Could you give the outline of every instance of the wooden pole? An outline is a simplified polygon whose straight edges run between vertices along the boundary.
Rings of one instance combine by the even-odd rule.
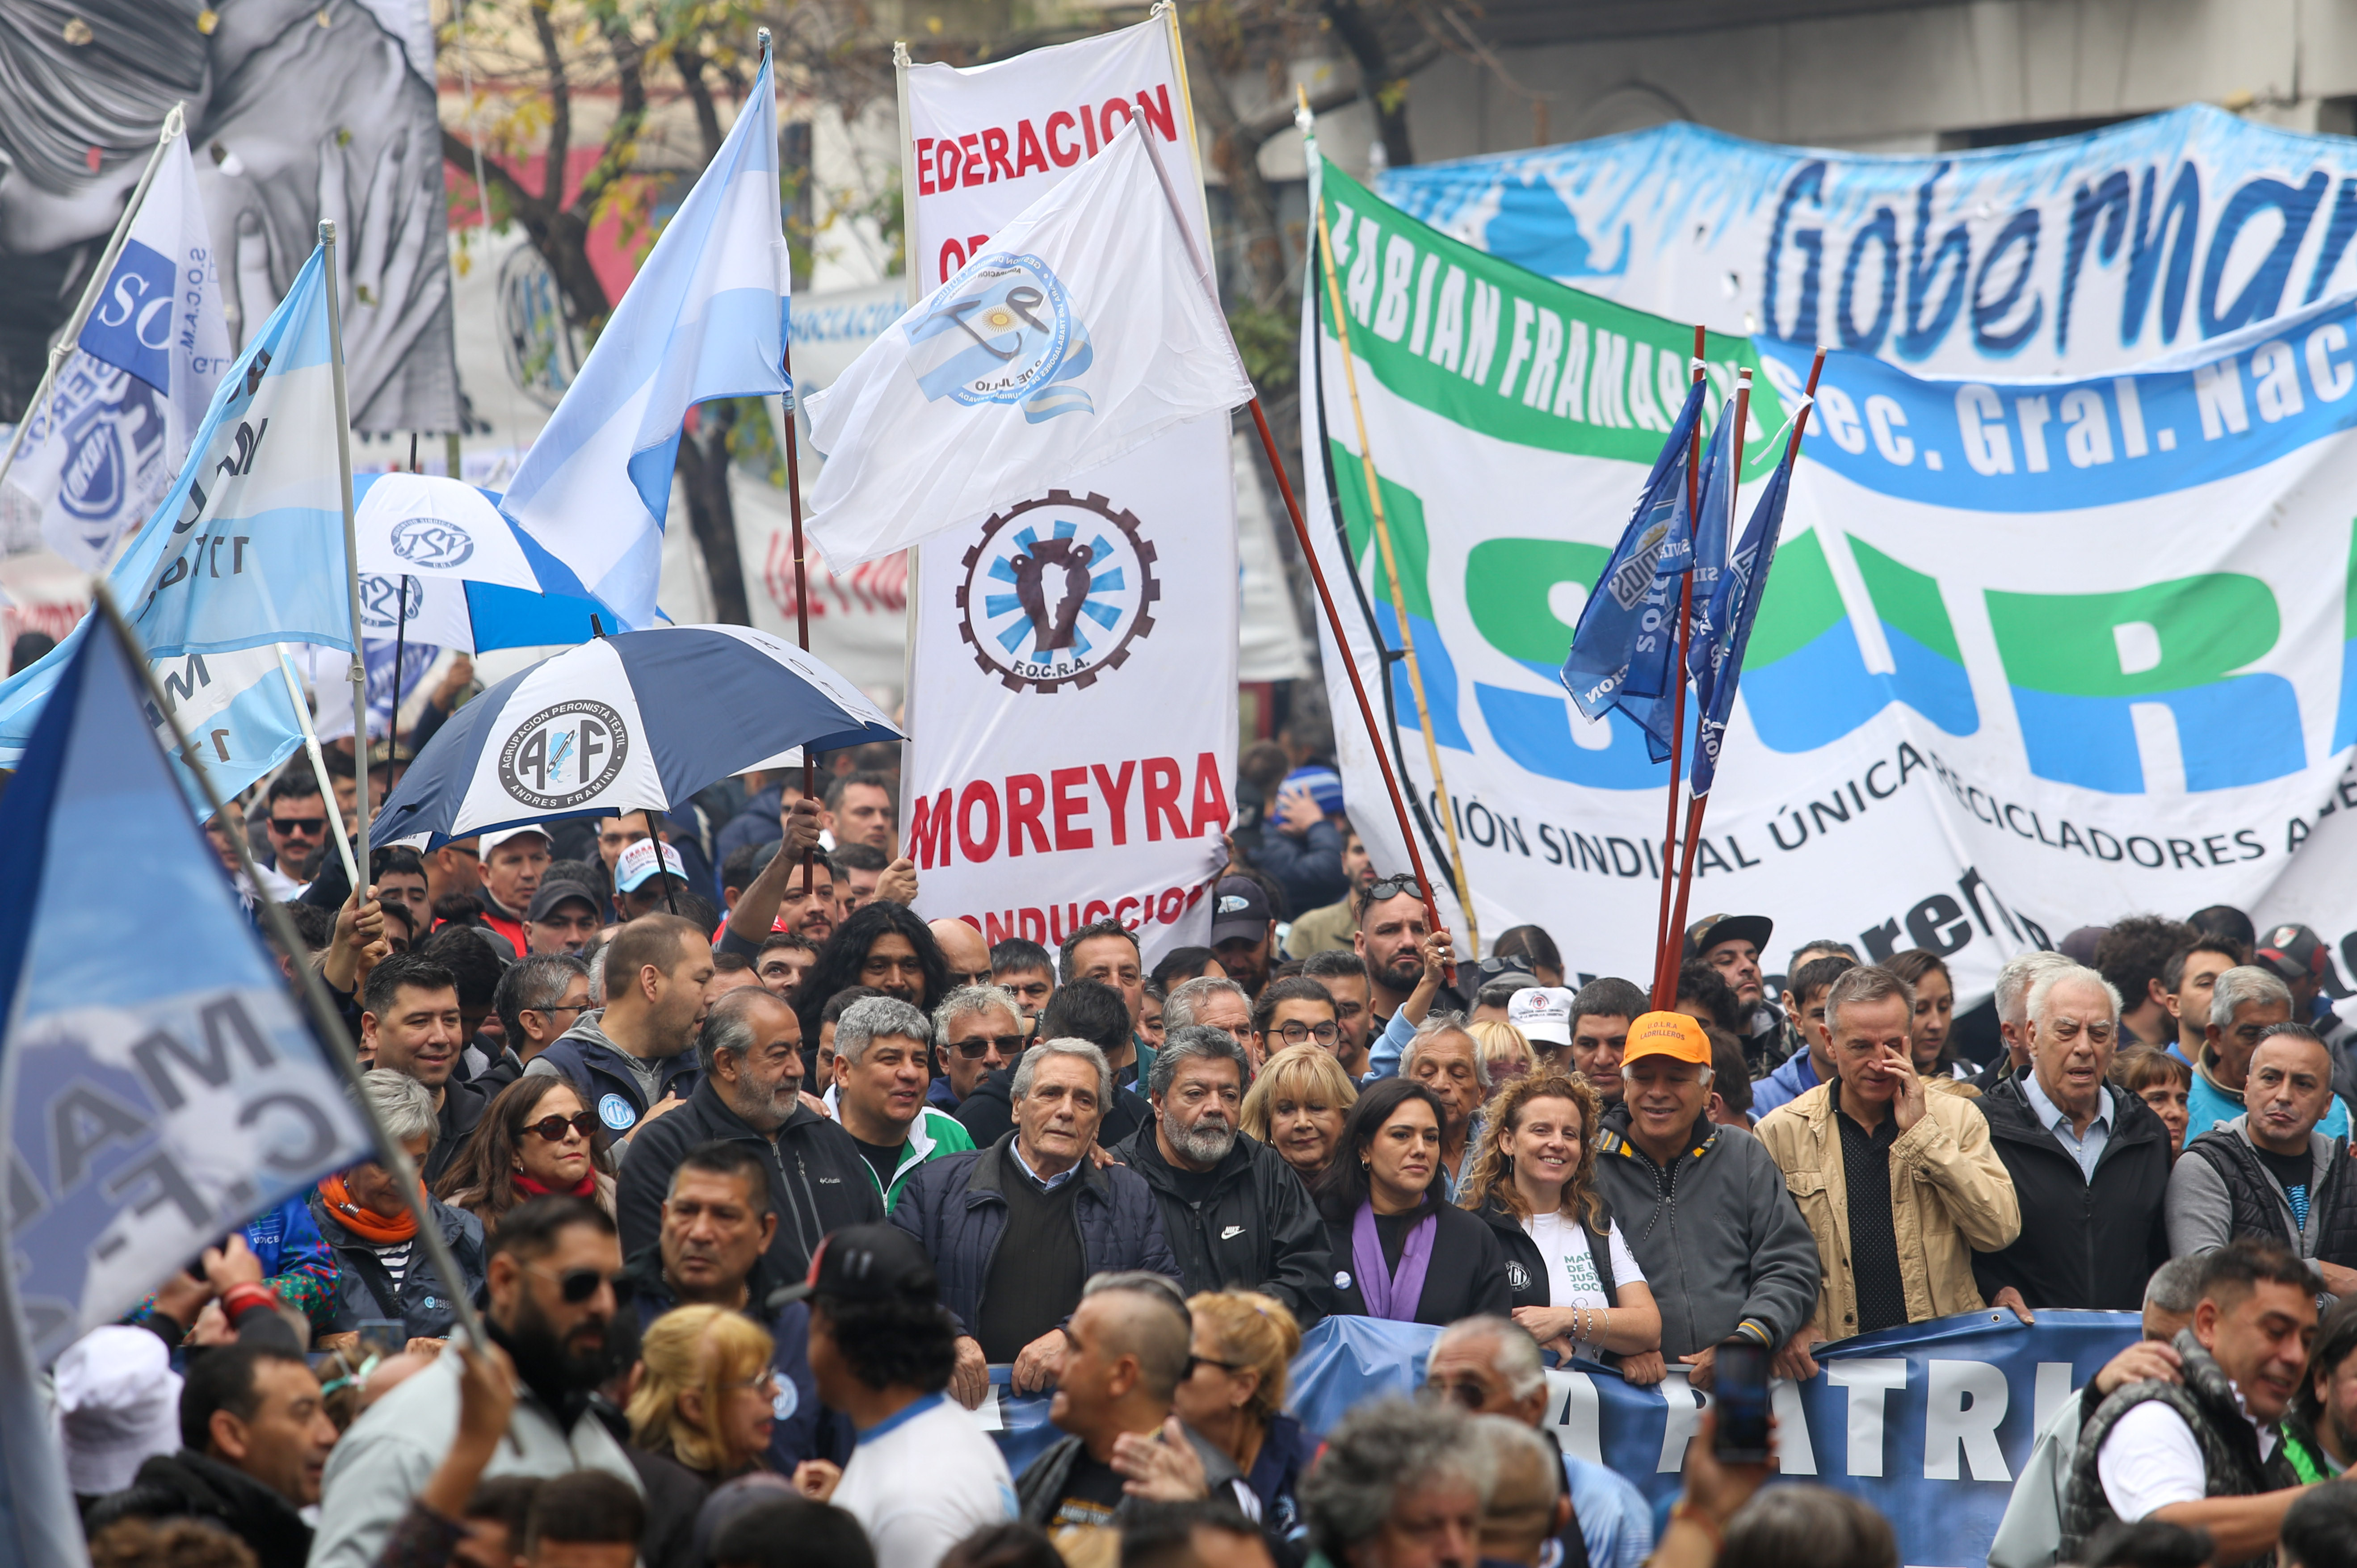
[[[1696,848],[1708,799],[1706,794],[1692,798],[1688,808],[1685,842],[1675,899],[1674,927],[1683,933],[1692,884]],[[1801,408],[1796,412],[1783,460],[1788,465],[1795,459],[1824,358],[1824,351],[1819,349],[1813,363]],[[1739,479],[1744,422],[1748,417],[1749,377],[1738,390],[1735,472]],[[1733,682],[1739,671],[1739,667],[1729,666],[1720,678]],[[1755,585],[1754,592],[1764,592],[1764,580]],[[1730,491],[1730,522],[1735,513]],[[1731,628],[1723,628],[1721,635],[1726,636]]]
[[[1480,950],[1478,922],[1432,723],[1431,712],[1413,641],[1403,584],[1385,513],[1357,384],[1345,309],[1337,285],[1330,231],[1320,198],[1317,216],[1320,262],[1340,348],[1375,538],[1383,562],[1402,644],[1402,650],[1432,773],[1469,952],[1478,957]]]
[[[1662,886],[1657,920],[1656,962],[1652,1001],[1654,1011],[1667,1011],[1674,1007],[1683,932],[1671,927],[1679,791],[1683,774],[1683,738],[1686,682],[1685,661],[1690,641],[1693,576],[1691,565],[1682,577],[1673,692],[1673,724],[1670,738],[1671,753],[1663,845],[1661,860]],[[1686,478],[1688,514],[1691,522],[1698,508],[1702,435],[1700,419],[1691,431]],[[1706,330],[1699,323],[1694,328],[1693,381],[1698,383],[1705,378]]]
[[[791,362],[791,329],[781,341],[782,368],[789,388],[780,400],[783,416],[780,432],[784,446],[793,564],[798,645],[805,653],[810,650],[804,532],[800,491],[796,417],[799,392],[793,382]],[[809,746],[803,746],[802,791],[806,799],[815,799],[814,768]],[[802,896],[806,900],[813,892],[815,849],[805,849],[802,857]],[[765,27],[757,32],[762,61],[767,62],[771,52],[771,33]]]
[[[356,825],[354,860],[362,876],[354,888],[363,903],[371,896],[364,878],[372,863],[370,851],[371,801],[367,736],[367,701],[363,633],[350,456],[347,380],[341,334],[336,225],[332,220],[320,220],[317,233],[325,252],[322,286],[326,293],[334,415],[344,542],[347,556],[351,646],[350,679],[355,730]]]

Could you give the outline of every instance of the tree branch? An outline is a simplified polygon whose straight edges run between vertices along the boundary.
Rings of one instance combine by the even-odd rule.
[[[708,163],[719,151],[724,140],[714,97],[705,78],[705,59],[703,55],[683,40],[673,47],[673,61],[694,108],[698,129],[704,144],[705,163]]]
[[[570,124],[569,86],[565,64],[550,13],[549,0],[532,0],[529,9],[544,60],[551,113],[544,171],[544,200],[552,208],[563,207],[566,163],[569,157]]]

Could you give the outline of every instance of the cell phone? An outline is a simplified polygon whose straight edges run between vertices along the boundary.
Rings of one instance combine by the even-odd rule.
[[[1722,1342],[1715,1354],[1712,1380],[1716,1402],[1714,1457],[1722,1463],[1761,1464],[1769,1458],[1770,1427],[1769,1380],[1770,1368],[1770,1351],[1752,1341],[1740,1338]]]
[[[356,1360],[363,1360],[371,1354],[383,1358],[400,1355],[406,1348],[408,1337],[405,1324],[399,1320],[381,1318],[360,1319],[355,1325],[359,1341]]]

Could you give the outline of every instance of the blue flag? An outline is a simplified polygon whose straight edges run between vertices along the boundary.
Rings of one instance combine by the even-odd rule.
[[[1735,485],[1735,445],[1729,435],[1734,424],[1734,403],[1729,402],[1705,447],[1695,510],[1689,521],[1673,524],[1673,535],[1683,532],[1689,540],[1692,553],[1688,645],[1684,671],[1688,680],[1711,659],[1717,643],[1718,626],[1713,618],[1713,601],[1727,567]],[[1671,757],[1671,735],[1676,725],[1677,683],[1664,678],[1653,701],[1639,714],[1634,699],[1622,706],[1646,733],[1650,758],[1659,764]],[[1686,512],[1685,496],[1681,490],[1676,510],[1683,516]]]
[[[220,381],[177,480],[108,575],[109,586],[148,651],[156,676],[195,745],[182,763],[204,766],[223,798],[238,793],[276,766],[301,743],[294,702],[278,673],[274,644],[307,642],[350,650],[352,631],[328,327],[324,252],[316,249],[283,302]],[[87,618],[51,654],[0,683],[0,767],[17,766],[63,667],[77,656],[91,623]],[[156,713],[154,726],[167,749],[169,728]],[[191,800],[201,799],[195,779],[182,779]]]
[[[1652,700],[1668,689],[1674,650],[1678,580],[1693,564],[1684,497],[1691,439],[1702,413],[1706,383],[1693,383],[1624,532],[1583,608],[1559,679],[1584,716],[1600,723],[1616,706],[1642,725],[1649,721]]]
[[[1713,647],[1711,661],[1695,674],[1698,717],[1696,755],[1689,774],[1692,794],[1698,798],[1709,793],[1737,690],[1742,660],[1766,585],[1788,498],[1792,462],[1788,456],[1770,477],[1712,596]]]
[[[323,1174],[368,1157],[371,1144],[325,1047],[305,1025],[274,959],[252,932],[219,860],[190,816],[148,723],[142,683],[121,642],[106,626],[85,621],[0,810],[0,1114],[9,1136],[8,1197],[17,1323],[43,1365],[87,1329],[113,1320],[213,1239],[301,1191]],[[123,960],[123,901],[128,889],[174,913],[173,940],[131,963]]]

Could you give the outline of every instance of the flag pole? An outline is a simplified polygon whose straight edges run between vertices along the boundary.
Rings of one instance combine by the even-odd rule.
[[[390,1174],[416,1223],[416,1240],[443,1281],[454,1283],[450,1303],[471,1343],[479,1348],[490,1343],[471,1300],[454,1284],[463,1279],[425,1197],[418,1170],[379,1118],[365,1091],[351,1041],[317,970],[301,956],[307,951],[282,906],[266,895],[242,832],[228,832],[241,871],[255,892],[254,906],[280,952],[286,956],[312,1027],[346,1081],[376,1142],[375,1160]],[[182,757],[194,755],[190,741],[156,682],[147,658],[102,577],[93,582],[93,608],[105,621],[143,684],[148,702],[170,725],[175,746]],[[226,822],[226,807],[207,772],[199,766],[194,771],[211,816]]]
[[[80,334],[125,242],[130,229],[152,185],[167,149],[183,132],[185,102],[176,102],[163,121],[154,150],[58,341],[49,348],[46,368],[11,435],[5,455],[0,455],[0,481],[4,481],[63,363],[74,350]]]
[[[1402,651],[1434,780],[1458,897],[1464,918],[1469,953],[1480,956],[1479,929],[1463,855],[1456,830],[1453,804],[1448,795],[1406,608],[1403,584],[1383,502],[1357,383],[1345,309],[1341,305],[1334,269],[1330,229],[1320,197],[1318,206],[1317,221],[1318,250],[1328,300],[1331,306],[1353,416],[1374,534],[1381,552],[1402,644]]]
[[[336,260],[337,231],[332,218],[318,222],[317,234],[325,252],[322,285],[327,297],[332,385],[351,632],[350,680],[354,716],[356,804],[356,860],[361,867],[369,866],[371,811],[367,736],[367,700],[361,608],[349,432],[348,393],[340,325],[340,305]],[[364,902],[368,896],[367,885],[357,877],[353,886]]]
[[[1670,735],[1670,770],[1661,873],[1662,884],[1657,919],[1656,963],[1652,992],[1652,1006],[1657,1012],[1674,1008],[1678,961],[1672,955],[1673,939],[1682,941],[1682,931],[1673,931],[1672,921],[1679,794],[1683,771],[1683,734],[1687,679],[1685,664],[1690,641],[1693,576],[1691,562],[1682,575],[1673,694],[1673,723]],[[1702,422],[1698,418],[1690,435],[1686,476],[1687,514],[1691,524],[1698,507]],[[1698,324],[1694,328],[1693,382],[1700,383],[1706,376],[1706,328]]]
[[[273,645],[279,657],[280,673],[287,687],[313,775],[322,794],[323,804],[334,799],[333,785],[313,725],[308,702],[292,667],[287,648],[282,643]],[[331,834],[353,888],[363,886],[347,835],[342,832],[339,813],[334,819],[336,830]]]
[[[1675,926],[1683,930],[1691,888],[1696,845],[1708,799],[1706,794],[1693,799],[1689,804],[1685,843],[1676,899]],[[1814,356],[1801,405],[1793,416],[1792,427],[1781,462],[1788,466],[1796,459],[1825,355],[1821,348]],[[1734,471],[1739,479],[1741,461],[1740,449],[1745,426],[1741,420],[1748,417],[1749,372],[1738,391],[1738,422],[1736,431],[1738,448]],[[1720,678],[1731,681],[1739,673],[1739,665],[1731,665]],[[1752,591],[1765,592],[1764,577]],[[1733,628],[1723,628],[1720,635],[1725,638]],[[1735,510],[1730,503],[1730,520]]]
[[[392,699],[388,721],[388,751],[385,783],[389,796],[393,787],[393,775],[399,741],[399,713],[402,698],[407,601],[408,575],[404,572],[397,575],[397,611],[395,649],[392,670]],[[416,434],[413,431],[410,448],[410,471],[414,475],[422,472],[418,460]],[[367,738],[362,736],[361,741],[364,746]]]
[[[810,650],[804,532],[799,478],[797,416],[798,391],[792,380],[791,359],[791,314],[789,310],[789,327],[781,338],[782,369],[788,386],[780,402],[782,416],[780,434],[784,447],[793,564],[798,645],[804,653]],[[805,799],[815,800],[814,765],[810,746],[802,746],[802,792]],[[813,889],[815,847],[805,849],[802,857],[802,897],[808,899]],[[761,27],[757,35],[763,63],[768,63],[771,54],[771,31]]]

